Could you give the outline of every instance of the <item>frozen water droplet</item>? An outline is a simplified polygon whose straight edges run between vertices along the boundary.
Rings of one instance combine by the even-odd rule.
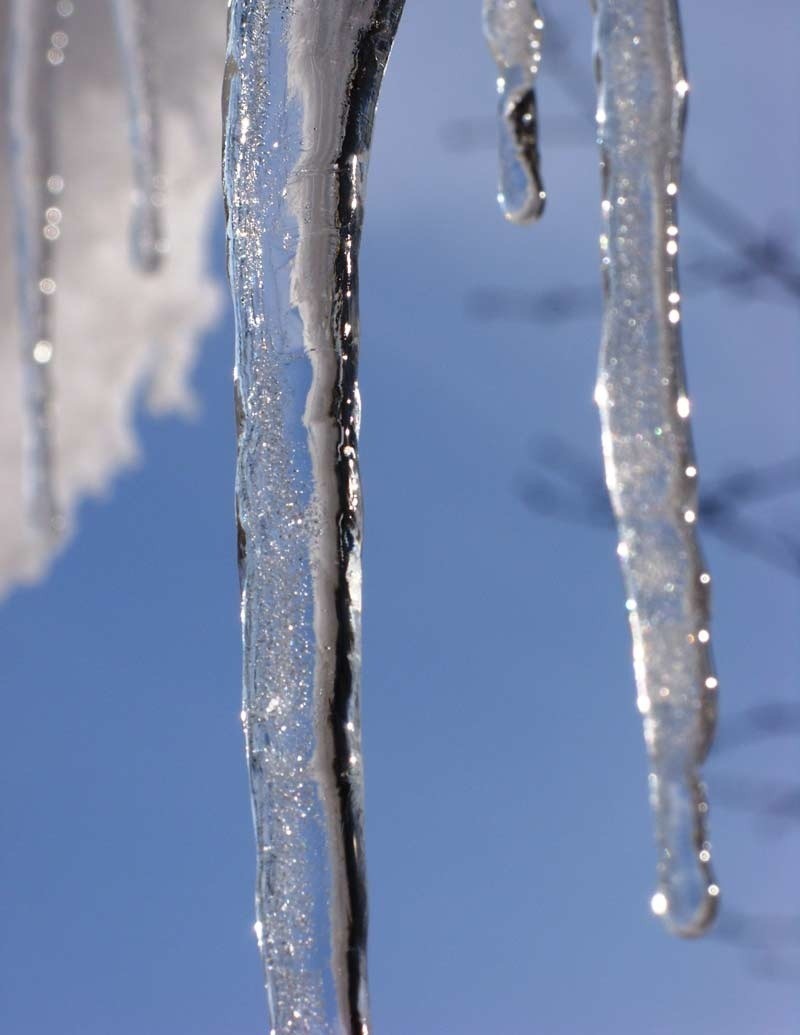
[[[517,223],[526,223],[538,218],[543,213],[546,197],[540,170],[538,113],[534,84],[540,63],[544,24],[534,0],[484,0],[484,30],[489,47],[498,67],[498,136],[500,169],[498,199],[507,220]]]

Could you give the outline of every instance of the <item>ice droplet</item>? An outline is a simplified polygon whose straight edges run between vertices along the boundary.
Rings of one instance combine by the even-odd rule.
[[[228,265],[236,327],[237,499],[244,655],[243,710],[257,844],[269,848],[258,852],[256,919],[268,993],[271,1031],[315,1035],[367,1035],[369,1030],[366,973],[366,906],[360,734],[361,544],[362,507],[358,456],[360,409],[357,368],[359,347],[358,264],[368,158],[378,94],[404,0],[344,0],[326,5],[313,0],[231,0],[223,107],[225,113],[223,176],[227,216]]]
[[[541,217],[546,199],[540,170],[538,114],[534,84],[541,59],[544,22],[534,0],[484,0],[483,16],[485,37],[498,68],[497,90],[499,95],[498,118],[499,163],[500,167],[498,201],[507,219],[515,223],[526,223]]]
[[[628,595],[637,605],[629,610],[638,700],[651,762],[650,797],[656,821],[659,885],[651,907],[677,935],[696,936],[706,929],[715,915],[719,893],[710,868],[711,852],[706,836],[707,803],[699,772],[714,734],[717,688],[710,651],[709,580],[697,541],[697,472],[692,443],[680,337],[680,295],[677,276],[677,204],[687,83],[676,0],[596,0],[595,49],[599,93],[597,122],[603,178],[603,266],[606,298],[597,399],[601,417],[607,482],[624,551],[619,551]]]

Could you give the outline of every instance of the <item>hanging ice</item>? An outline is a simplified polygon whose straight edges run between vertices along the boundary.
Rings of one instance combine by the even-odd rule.
[[[543,211],[546,197],[541,178],[538,138],[538,117],[534,85],[539,67],[544,23],[534,0],[484,0],[484,30],[489,47],[498,67],[497,89],[499,94],[498,127],[500,174],[498,201],[507,219],[516,223],[526,223],[539,217]]]
[[[9,38],[11,170],[15,220],[21,355],[24,381],[25,443],[23,464],[29,533],[44,544],[58,539],[60,523],[56,494],[52,433],[52,409],[50,364],[54,348],[54,297],[56,290],[54,250],[61,233],[60,196],[65,185],[56,158],[53,106],[56,95],[56,81],[69,39],[58,23],[72,13],[72,3],[37,0],[12,0]]]
[[[156,97],[152,81],[152,17],[151,0],[112,0],[129,112],[129,133],[131,144],[134,181],[134,199],[131,226],[131,250],[135,264],[144,271],[155,271],[160,265],[167,248],[163,221],[164,185],[161,167]]]
[[[357,366],[359,341],[358,260],[368,156],[378,92],[404,0],[234,0],[230,5],[225,95],[224,165],[229,275],[235,307],[238,440],[237,486],[244,655],[244,725],[258,849],[256,932],[263,957],[272,1031],[364,1035],[369,1031],[366,974],[366,899],[363,839],[359,696],[361,601],[361,492],[357,460],[360,408]]]
[[[714,916],[719,890],[712,876],[705,824],[707,808],[699,771],[714,735],[717,689],[710,652],[709,577],[696,539],[697,469],[693,451],[680,339],[681,304],[677,275],[679,240],[676,212],[687,84],[676,0],[596,0],[595,44],[599,91],[597,121],[601,155],[604,230],[601,240],[606,299],[600,367],[596,398],[600,410],[607,483],[619,529],[619,552],[625,577],[638,697],[651,763],[650,788],[659,848],[659,886],[651,905],[675,933],[689,937],[703,932]]]

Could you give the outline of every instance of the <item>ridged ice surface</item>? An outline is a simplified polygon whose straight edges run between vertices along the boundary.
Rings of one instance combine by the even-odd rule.
[[[134,184],[133,210],[131,222],[131,252],[135,264],[144,271],[154,271],[160,266],[167,248],[164,221],[164,180],[161,164],[157,95],[152,79],[153,21],[152,0],[112,0],[114,15],[127,101]]]
[[[53,107],[68,41],[63,22],[72,12],[72,5],[48,0],[12,0],[6,54],[9,72],[9,111],[11,150],[11,173],[16,244],[17,290],[24,400],[24,487],[29,535],[45,544],[58,539],[60,522],[57,498],[53,440],[53,407],[50,367],[54,351],[54,317],[56,289],[55,250],[62,231],[61,195],[65,185],[58,166]]]
[[[227,213],[228,265],[235,310],[238,443],[237,489],[244,654],[243,717],[258,849],[256,932],[263,957],[272,1032],[365,1035],[369,1030],[366,973],[366,916],[359,702],[361,603],[361,491],[358,464],[360,406],[358,380],[358,257],[369,146],[379,87],[403,4],[401,0],[344,0],[335,4],[295,0],[233,0],[230,6],[224,109],[224,184]]]
[[[546,197],[540,171],[537,104],[534,86],[540,63],[544,22],[534,0],[484,0],[484,31],[490,50],[498,68],[497,88],[499,96],[498,109],[499,180],[498,201],[506,218],[513,223],[526,223],[539,217],[543,211]]]
[[[699,772],[714,733],[717,691],[710,649],[709,578],[696,538],[697,472],[689,425],[690,405],[685,382],[680,340],[681,306],[677,274],[679,237],[676,211],[687,84],[683,63],[680,28],[675,0],[596,0],[595,42],[599,84],[597,121],[602,160],[604,229],[601,240],[606,299],[597,399],[601,415],[606,478],[619,530],[619,552],[625,578],[638,697],[651,764],[650,794],[655,816],[659,854],[658,887],[651,905],[674,932],[686,936],[701,934],[714,916],[719,890],[712,875],[705,823],[707,807]]]

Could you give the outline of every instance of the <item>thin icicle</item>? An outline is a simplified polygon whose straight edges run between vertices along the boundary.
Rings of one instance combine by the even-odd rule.
[[[51,363],[54,353],[55,249],[61,230],[60,196],[65,185],[57,164],[53,107],[57,95],[56,84],[69,39],[60,24],[73,12],[71,3],[36,0],[12,0],[9,44],[11,172],[15,223],[21,356],[24,386],[24,417],[23,475],[29,526],[33,537],[44,546],[58,538],[60,526],[55,484],[51,382]]]
[[[380,84],[404,0],[231,0],[225,90],[224,170],[229,274],[235,308],[238,445],[237,486],[244,656],[243,717],[258,850],[256,931],[264,963],[272,1032],[365,1035],[369,1032],[366,974],[366,896],[363,841],[359,693],[361,602],[361,492],[357,459],[360,407],[358,381],[358,257],[369,146]]]
[[[709,578],[697,541],[697,467],[694,457],[680,339],[681,306],[677,275],[678,231],[676,211],[687,84],[676,0],[596,0],[595,47],[599,89],[597,120],[602,163],[604,231],[601,240],[606,299],[601,357],[596,399],[601,414],[607,483],[619,528],[619,553],[626,583],[638,696],[651,763],[650,788],[659,848],[659,886],[651,905],[674,932],[687,937],[703,933],[715,915],[719,891],[712,874],[705,826],[707,807],[699,770],[714,736],[717,690],[710,649]]]
[[[534,0],[484,0],[484,30],[489,47],[498,67],[497,89],[500,98],[498,109],[498,132],[500,171],[498,201],[507,219],[515,223],[526,223],[541,217],[546,197],[540,171],[537,104],[534,86],[540,63],[544,22]]]
[[[161,164],[157,99],[153,83],[150,57],[153,45],[151,0],[112,0],[127,99],[134,185],[133,210],[131,224],[131,250],[134,264],[144,271],[153,272],[159,268],[167,249],[164,221],[164,181]]]

